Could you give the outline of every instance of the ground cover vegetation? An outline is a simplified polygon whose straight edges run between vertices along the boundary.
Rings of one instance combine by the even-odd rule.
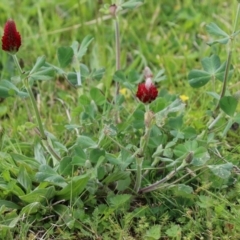
[[[238,104],[239,96],[239,23],[240,3],[236,1],[160,1],[156,0],[102,1],[7,1],[0,2],[0,31],[2,35],[0,61],[0,230],[0,239],[222,239],[240,239],[239,194],[239,131],[240,117]]]

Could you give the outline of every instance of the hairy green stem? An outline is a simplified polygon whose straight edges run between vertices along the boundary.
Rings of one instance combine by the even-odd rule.
[[[120,70],[121,66],[120,65],[120,39],[119,22],[117,16],[116,16],[114,20],[115,24],[115,49],[116,67],[116,71]],[[120,87],[119,82],[115,82],[115,105],[117,109],[116,111],[115,122],[118,123],[122,120],[120,120],[119,110],[117,104],[117,100],[119,95]]]
[[[227,82],[229,74],[230,67],[231,65],[232,55],[232,51],[234,38],[234,34],[236,31],[239,19],[240,11],[240,2],[237,7],[237,11],[234,23],[234,25],[230,41],[228,48],[229,47],[227,59],[225,72],[224,75],[224,79],[222,89],[220,96],[220,98],[217,104],[215,111],[216,112],[219,108],[220,101],[222,97],[224,97],[226,90]]]
[[[145,149],[149,140],[150,133],[152,121],[152,117],[153,116],[149,115],[149,105],[146,105],[145,108],[145,114],[144,118],[145,126],[145,132],[140,141],[140,147],[137,152],[139,153],[136,155],[140,155],[140,157],[137,156],[136,163],[137,167],[136,172],[136,180],[134,190],[138,193],[141,186],[142,176],[143,178],[142,171],[142,165],[145,153]]]
[[[47,149],[50,154],[59,161],[61,160],[61,158],[55,151],[50,144],[47,135],[45,133],[41,119],[40,114],[38,110],[37,106],[32,90],[30,86],[29,87],[28,79],[25,79],[25,86],[30,97],[31,102],[34,110],[38,125],[39,129],[39,132],[41,137],[44,142]]]
[[[160,158],[154,158],[153,163],[152,161],[151,167],[153,168],[160,162]],[[143,173],[143,177],[144,177],[149,173],[149,169],[148,169]]]
[[[121,67],[120,62],[120,39],[119,22],[117,16],[115,19],[115,43],[116,59],[116,69],[117,71],[120,70]],[[116,96],[116,99],[119,94],[119,84],[120,83],[116,82],[116,93],[115,98]]]
[[[49,153],[56,159],[59,161],[61,160],[61,158],[52,147],[50,144],[48,138],[47,140],[43,140]]]
[[[219,109],[220,101],[222,98],[223,97],[224,97],[226,90],[227,82],[230,68],[231,64],[232,52],[231,48],[228,52],[227,60],[226,64],[226,68],[225,70],[223,83],[222,90],[220,95],[220,99],[218,100],[218,104],[217,104],[215,112],[216,111]]]
[[[134,190],[137,194],[138,193],[141,186],[142,174],[142,164],[143,160],[142,158],[138,158],[136,161],[137,168],[136,175],[136,180],[134,188]]]
[[[224,76],[224,81],[222,91],[220,96],[220,100],[225,94],[226,88],[229,72],[231,63],[232,55],[232,50],[229,50],[227,59],[226,68]]]
[[[223,116],[223,112],[221,112],[217,117],[213,119],[213,121],[209,124],[208,129],[211,130],[217,123],[222,117]]]
[[[33,93],[31,87],[29,85],[28,80],[26,77],[24,84],[25,82],[25,86],[28,93],[34,110],[38,125],[41,138],[44,140],[48,139],[47,138],[45,133],[44,130],[40,115],[38,109]]]
[[[169,180],[174,176],[175,176],[177,172],[181,170],[187,165],[189,164],[184,160],[180,166],[174,170],[170,172],[167,176],[160,180],[150,185],[139,190],[139,192],[144,193],[150,192],[156,190],[159,186],[159,185],[164,183]]]
[[[120,62],[120,37],[119,22],[117,17],[115,20],[115,35],[116,47],[115,45],[116,49],[116,70],[120,70],[121,67]]]
[[[40,116],[35,99],[31,88],[29,85],[28,78],[25,78],[24,83],[25,86],[30,98],[37,120],[38,126],[39,126],[39,130],[41,137],[41,138],[46,140],[47,138],[44,131],[42,123]],[[22,74],[24,73],[20,65],[16,55],[12,55],[14,62],[20,73]]]
[[[55,158],[59,161],[61,160],[61,158],[55,151],[52,147],[50,143],[46,134],[45,133],[41,119],[40,114],[38,110],[37,104],[34,96],[30,84],[29,86],[29,82],[28,77],[24,76],[24,84],[29,95],[34,111],[37,121],[39,131],[39,135],[40,135],[42,140],[45,144],[45,146],[48,152]],[[14,62],[15,63],[17,68],[21,74],[22,76],[24,73],[24,72],[21,67],[18,60],[16,54],[12,55]]]
[[[15,54],[11,54],[13,58],[15,64],[18,70],[21,74],[25,74],[24,73],[20,65],[16,55]]]
[[[236,16],[235,19],[233,31],[233,34],[236,32],[237,26],[239,20],[240,10],[240,3],[238,3]]]

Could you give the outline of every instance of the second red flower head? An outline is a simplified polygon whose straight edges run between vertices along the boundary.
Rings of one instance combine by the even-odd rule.
[[[144,103],[150,103],[154,100],[155,100],[158,95],[158,91],[156,87],[153,83],[152,81],[152,77],[153,77],[151,72],[149,68],[147,66],[144,71],[145,79],[145,83],[141,83],[138,85],[138,89],[136,95],[138,99]]]

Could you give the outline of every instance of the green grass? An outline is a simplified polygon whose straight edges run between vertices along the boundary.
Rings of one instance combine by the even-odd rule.
[[[59,67],[57,55],[58,47],[69,46],[76,40],[80,42],[88,35],[95,37],[82,61],[91,70],[105,67],[105,73],[100,81],[86,80],[80,90],[70,86],[62,76],[56,75],[52,81],[39,81],[34,84],[33,89],[45,128],[56,137],[51,139],[53,146],[63,157],[60,166],[47,154],[35,129],[36,122],[29,99],[6,98],[0,104],[0,239],[142,239],[240,239],[239,197],[240,189],[238,174],[233,172],[230,177],[222,179],[212,174],[206,165],[194,167],[183,171],[164,184],[162,189],[144,194],[136,194],[133,189],[136,165],[132,163],[125,169],[122,164],[131,160],[132,155],[140,145],[140,139],[144,133],[144,105],[136,104],[133,93],[119,105],[122,121],[119,125],[115,124],[116,109],[110,105],[114,95],[113,76],[115,72],[115,49],[113,20],[98,11],[102,6],[101,1],[35,1],[26,0],[18,1],[1,0],[0,33],[3,33],[3,26],[8,18],[13,18],[21,35],[23,43],[17,56],[23,60],[26,70],[30,70],[39,56],[46,55],[46,61]],[[145,66],[149,66],[155,75],[161,68],[165,70],[166,80],[157,84],[161,99],[150,105],[156,113],[181,95],[189,96],[183,116],[184,128],[190,126],[196,130],[196,137],[205,129],[209,119],[206,111],[214,108],[213,100],[205,91],[213,91],[213,85],[209,84],[200,89],[190,88],[188,81],[188,73],[193,69],[201,69],[201,59],[214,53],[218,54],[222,59],[226,59],[225,46],[214,45],[211,49],[206,43],[211,38],[205,28],[206,23],[215,22],[227,32],[231,32],[237,6],[237,1],[228,4],[219,0],[185,1],[149,0],[141,7],[124,12],[119,18],[121,39],[121,66],[127,76],[133,70],[141,74]],[[225,159],[238,166],[239,144],[238,135],[228,134],[228,138],[223,138],[220,133],[226,122],[224,118],[212,132],[205,133],[204,141],[199,141],[199,146],[207,148],[210,153],[209,165],[224,164],[222,160],[209,150],[217,149]],[[143,168],[151,168],[152,155],[160,144],[165,145],[174,139],[170,133],[175,120],[179,115],[171,112],[163,127],[152,126]],[[0,51],[0,80],[9,79],[21,87],[12,59],[7,53]],[[60,195],[61,182],[36,181],[36,175],[48,171],[40,170],[39,161],[51,167],[70,187],[68,194]],[[172,169],[161,163],[153,168],[141,184],[145,186],[165,177]],[[233,56],[234,75],[229,85],[231,94],[238,90],[234,84],[238,83],[239,63],[239,44],[236,40]],[[104,97],[103,104],[98,104],[90,93],[93,86],[100,89]],[[55,191],[44,192],[44,199],[38,199],[41,194],[28,197],[36,189],[45,191],[54,187]],[[66,130],[66,125],[78,125],[78,135],[89,137],[78,140],[75,130]],[[176,148],[174,144],[163,154],[174,157]],[[77,187],[73,186],[73,176],[82,176]],[[69,169],[69,161],[75,161],[79,164]],[[89,139],[99,144],[97,148],[93,147]],[[82,185],[84,189],[75,196],[73,191],[78,191]],[[184,144],[185,139],[178,139],[178,145]],[[207,134],[215,132],[214,141]],[[216,85],[216,92],[220,93],[220,85]],[[8,206],[5,201],[17,204]],[[65,71],[72,71],[71,67],[67,67]],[[90,146],[81,148],[85,144]]]

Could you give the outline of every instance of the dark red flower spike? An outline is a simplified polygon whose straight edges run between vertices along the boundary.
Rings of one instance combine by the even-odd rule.
[[[142,83],[138,85],[138,89],[136,95],[138,99],[144,103],[150,103],[154,100],[155,100],[158,94],[158,91],[154,84],[152,82],[151,77],[147,78],[145,83]]]
[[[17,31],[16,26],[14,21],[10,19],[10,20],[7,21],[4,28],[4,34],[2,38],[2,50],[9,52],[14,54],[15,53],[18,51],[21,45],[21,36],[19,32]]]

